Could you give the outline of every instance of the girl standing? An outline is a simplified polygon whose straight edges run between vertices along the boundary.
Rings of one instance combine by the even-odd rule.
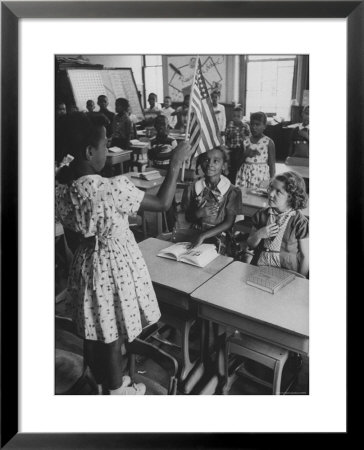
[[[139,395],[145,393],[145,386],[141,384],[130,386],[130,377],[122,377],[123,357],[121,350],[123,344],[136,338],[145,326],[157,322],[160,317],[160,312],[149,274],[141,253],[128,224],[128,215],[136,214],[139,209],[161,211],[168,209],[174,196],[177,178],[182,161],[188,157],[189,145],[182,142],[174,151],[166,178],[157,195],[151,196],[140,191],[125,177],[103,178],[99,174],[106,162],[106,139],[105,119],[101,116],[92,116],[77,112],[57,122],[56,137],[56,155],[60,162],[67,153],[75,158],[68,167],[64,167],[57,173],[56,200],[56,215],[65,227],[79,233],[81,239],[80,244],[74,255],[68,282],[68,301],[77,332],[84,340],[85,360],[90,367],[99,385],[104,384],[112,395]]]
[[[263,112],[251,113],[250,122],[251,136],[247,137],[243,142],[244,151],[243,158],[243,163],[237,173],[235,185],[243,187],[257,187],[263,184],[268,184],[270,178],[274,177],[275,173],[275,146],[273,141],[268,137],[263,134],[266,127],[267,117]]]

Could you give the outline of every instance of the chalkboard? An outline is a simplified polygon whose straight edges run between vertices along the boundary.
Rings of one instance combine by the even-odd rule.
[[[120,97],[128,99],[131,107],[131,112],[136,115],[138,119],[142,120],[144,116],[137,90],[133,74],[131,68],[123,68],[111,69],[107,68],[101,69],[95,69],[89,68],[85,69],[77,68],[66,69],[76,105],[80,111],[85,110],[87,100],[93,100],[97,105],[97,99],[99,95],[107,95],[109,102],[108,110],[115,111],[115,100]]]

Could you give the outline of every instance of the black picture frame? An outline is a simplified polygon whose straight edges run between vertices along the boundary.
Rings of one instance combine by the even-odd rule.
[[[347,214],[347,243],[351,256],[356,248],[363,249],[363,214],[360,206],[363,199],[364,112],[362,102],[364,95],[364,1],[238,1],[212,2],[200,1],[188,3],[180,1],[166,3],[157,1],[139,2],[126,1],[118,2],[98,1],[94,2],[70,1],[6,2],[1,2],[1,66],[2,107],[1,122],[1,275],[1,448],[12,449],[120,448],[124,449],[145,448],[256,448],[261,446],[263,441],[270,442],[274,435],[250,433],[243,436],[239,433],[188,433],[180,434],[158,433],[71,433],[60,434],[40,433],[18,433],[18,325],[16,321],[18,314],[18,94],[18,57],[19,53],[18,30],[19,20],[23,18],[132,18],[136,17],[153,18],[347,18],[347,72],[348,76],[347,99],[347,177],[348,181]],[[363,273],[363,257],[353,265],[349,257],[347,276],[348,296],[359,287],[359,280]],[[291,441],[297,444],[295,433],[279,436],[280,447]],[[298,439],[301,445],[309,441],[308,433]],[[349,433],[341,433],[335,439],[336,443],[343,437],[348,438]]]

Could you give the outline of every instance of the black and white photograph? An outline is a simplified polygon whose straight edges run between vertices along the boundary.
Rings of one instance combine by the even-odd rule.
[[[305,443],[303,434],[348,434],[347,309],[351,291],[357,296],[363,269],[360,254],[362,231],[363,113],[363,45],[364,1],[197,1],[189,0],[39,1],[1,1],[1,361],[1,448],[254,448],[278,438],[284,448],[285,438]]]
[[[310,59],[308,54],[59,54],[55,55],[54,119],[55,125],[55,395],[309,395],[309,259]]]

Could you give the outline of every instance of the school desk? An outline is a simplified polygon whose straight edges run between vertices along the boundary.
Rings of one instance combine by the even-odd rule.
[[[180,328],[182,333],[182,368],[180,378],[181,382],[185,379],[192,368],[194,364],[191,362],[189,350],[189,334],[190,328],[197,317],[197,305],[191,301],[191,293],[232,262],[232,258],[220,255],[205,267],[201,268],[166,258],[158,257],[157,253],[161,250],[171,245],[171,242],[160,240],[154,238],[150,238],[138,243],[141,250],[149,271],[162,313],[162,322]]]
[[[276,163],[276,173],[277,175],[288,171],[293,171],[297,173],[303,178],[306,180],[309,180],[309,168],[308,166],[294,165],[288,165],[284,163]]]
[[[240,262],[233,262],[193,292],[190,297],[198,303],[198,316],[205,320],[238,330],[245,334],[289,350],[303,354],[308,354],[309,348],[309,284],[308,280],[296,277],[292,282],[282,288],[273,295],[247,284],[246,280],[249,274],[255,271],[257,267]],[[202,346],[206,353],[206,345]]]
[[[113,152],[109,151],[107,152],[106,169],[116,165],[119,165],[120,169],[120,173],[123,174],[123,163],[131,160],[132,154],[132,150],[122,150],[119,152]]]
[[[144,180],[132,176],[136,172],[129,172],[124,175],[138,188],[149,194],[153,195],[157,194],[160,187],[164,180],[163,176],[157,179],[148,181],[149,180]],[[148,216],[153,218],[154,226],[156,231],[156,235],[162,234],[163,230],[163,216],[162,212],[147,212]],[[143,232],[145,238],[146,236],[146,220],[145,213],[142,213],[143,225]]]
[[[242,197],[242,210],[240,214],[243,214],[244,216],[251,217],[259,210],[268,206],[268,197],[254,194],[251,191],[255,189],[249,188],[241,187]],[[305,216],[309,218],[309,206],[307,206],[302,212]]]

